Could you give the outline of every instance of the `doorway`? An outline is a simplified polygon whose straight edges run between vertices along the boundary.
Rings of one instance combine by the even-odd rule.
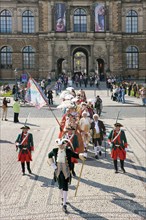
[[[105,80],[104,67],[104,60],[100,58],[101,59],[97,59],[97,70],[99,77],[100,81],[104,81]]]

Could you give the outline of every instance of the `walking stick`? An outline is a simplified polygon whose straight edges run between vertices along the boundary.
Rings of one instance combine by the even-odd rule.
[[[85,162],[85,160],[83,160],[81,169],[78,181],[75,193],[75,197],[76,197],[79,185],[82,173],[84,164]]]
[[[105,145],[105,158],[106,156],[106,141],[104,141]]]

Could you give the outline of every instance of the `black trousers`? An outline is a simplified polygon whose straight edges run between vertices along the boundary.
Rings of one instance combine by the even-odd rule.
[[[14,121],[15,123],[19,122],[18,118],[19,114],[20,113],[14,113]]]
[[[22,172],[25,173],[25,162],[21,162]],[[30,162],[26,162],[28,172],[29,171],[30,172],[31,171],[30,168]]]
[[[114,167],[116,171],[118,171],[117,160],[113,160],[114,164]],[[124,168],[124,160],[120,160],[121,167],[122,171]]]

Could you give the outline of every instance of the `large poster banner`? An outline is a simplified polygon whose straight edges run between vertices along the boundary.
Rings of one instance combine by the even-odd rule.
[[[55,28],[56,32],[62,32],[66,31],[66,5],[63,3],[56,3],[55,8]]]
[[[105,4],[103,3],[96,3],[95,6],[95,32],[104,32],[105,30]]]

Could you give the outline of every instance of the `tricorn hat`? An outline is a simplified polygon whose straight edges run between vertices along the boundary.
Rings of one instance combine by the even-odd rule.
[[[21,129],[30,129],[30,127],[28,126],[23,125],[25,126],[21,127]]]
[[[67,127],[66,130],[75,130],[75,128],[74,128],[70,126],[71,127]]]
[[[115,123],[114,126],[117,127],[122,127],[124,126],[120,123]]]
[[[69,142],[69,140],[64,138],[62,139],[58,139],[60,138],[56,139],[55,141],[58,146],[62,145],[68,142]]]

